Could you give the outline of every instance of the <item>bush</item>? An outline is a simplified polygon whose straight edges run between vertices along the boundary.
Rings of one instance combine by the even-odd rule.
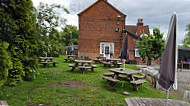
[[[3,42],[5,43],[0,42],[0,63],[1,61],[0,68],[0,89],[3,84],[4,86],[4,84],[7,80],[8,74],[8,70],[12,68],[12,64],[10,55],[7,51],[7,49],[9,45],[10,44]]]

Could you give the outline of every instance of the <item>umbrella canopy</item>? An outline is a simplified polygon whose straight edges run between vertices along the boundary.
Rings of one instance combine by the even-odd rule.
[[[123,48],[120,54],[121,56],[120,55],[121,59],[129,59],[128,46],[128,41],[127,36],[125,36],[125,40],[124,43]]]
[[[160,72],[160,76],[158,81],[159,83],[164,89],[169,90],[171,85],[173,85],[174,89],[177,89],[177,44],[176,27],[177,21],[176,14],[175,14],[173,15],[172,16],[170,21],[170,25],[168,33],[166,46],[164,51],[162,55],[161,61]]]
[[[72,53],[74,52],[74,47],[73,42],[70,49],[71,54]]]

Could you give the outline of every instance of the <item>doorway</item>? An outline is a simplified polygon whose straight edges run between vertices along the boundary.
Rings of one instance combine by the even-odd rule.
[[[101,54],[108,59],[111,58],[109,57],[114,55],[114,43],[102,42],[99,44],[101,45],[100,48],[100,54]]]

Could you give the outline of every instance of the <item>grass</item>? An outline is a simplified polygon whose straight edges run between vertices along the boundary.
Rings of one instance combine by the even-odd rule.
[[[9,105],[14,106],[23,106],[27,105],[32,106],[36,104],[43,104],[53,106],[74,106],[99,105],[118,105],[122,106],[125,105],[124,98],[132,97],[136,97],[159,98],[165,98],[165,93],[156,90],[151,88],[149,83],[144,84],[139,87],[139,91],[134,91],[132,87],[129,83],[123,82],[125,87],[122,87],[122,82],[119,82],[114,88],[114,90],[110,90],[107,82],[101,78],[102,74],[109,71],[100,64],[95,64],[99,67],[95,69],[95,72],[88,71],[83,75],[79,69],[75,69],[75,72],[70,72],[71,68],[67,65],[71,63],[66,63],[62,60],[66,56],[61,56],[53,60],[60,62],[55,67],[43,68],[40,66],[37,71],[36,78],[34,81],[28,82],[23,82],[16,86],[12,87],[4,86],[0,91],[0,99],[7,101]],[[63,85],[67,85],[69,80],[79,81],[88,85],[88,87],[84,88],[71,88],[61,86]],[[132,65],[127,65],[125,66],[131,69],[137,70],[136,66]],[[128,96],[121,94],[125,91],[130,92],[130,95]]]

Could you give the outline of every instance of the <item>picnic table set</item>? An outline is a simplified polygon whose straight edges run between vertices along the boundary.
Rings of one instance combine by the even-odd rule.
[[[144,77],[135,75],[138,74],[142,73],[139,71],[131,70],[132,69],[120,68],[111,68],[108,70],[112,73],[104,73],[102,78],[107,80],[107,81],[110,85],[111,87],[115,86],[118,82],[123,80],[126,81],[130,82],[131,85],[132,83],[133,88],[138,91],[138,86],[144,84],[142,83],[146,83],[146,81],[141,79]]]
[[[141,73],[140,71],[130,70],[132,69],[120,68],[109,68],[111,69],[107,69],[111,72],[109,73],[104,73],[102,78],[107,80],[111,87],[115,86],[118,82],[123,80],[126,81],[130,82],[135,90],[138,90],[138,86],[141,85],[147,81],[141,80],[144,77],[142,76],[135,75]],[[93,69],[97,68],[97,66],[92,64],[93,61],[89,60],[78,60],[76,55],[68,55],[66,59],[63,59],[67,62],[68,61],[75,63],[74,64],[70,64],[67,66],[71,67],[71,72],[72,72],[77,69],[77,68],[81,70],[82,73],[84,73],[88,70],[90,70],[92,72],[96,71]],[[103,58],[103,60],[104,61],[99,61],[99,62],[104,64],[104,66],[109,67],[112,65],[119,67],[122,65],[122,64],[119,59],[112,58],[108,59]],[[58,62],[57,61],[53,61],[54,57],[40,57],[40,58],[39,64],[43,64],[43,65],[46,69],[52,63],[55,68],[55,66]],[[102,59],[101,57],[97,57],[98,60],[100,60]]]
[[[67,58],[64,59],[66,63],[67,62],[69,61],[70,62],[74,62],[75,59],[77,59],[77,55],[67,55]]]
[[[119,66],[123,64],[120,62],[120,59],[113,58],[109,58],[107,59],[104,57],[99,56],[97,57],[96,57],[95,61],[94,59],[95,63],[105,64],[104,65],[104,67],[109,68],[112,66],[112,65],[117,67],[117,68],[121,67]]]
[[[77,68],[78,68],[83,72],[81,73],[85,73],[89,68],[93,73],[95,67],[96,68],[98,67],[95,65],[90,64],[93,62],[89,60],[75,60],[74,63],[76,64],[69,64],[69,67],[72,67],[71,72],[72,72]]]
[[[51,63],[53,66],[53,67],[57,66],[55,65],[59,63],[57,61],[53,61],[54,57],[40,57],[39,60],[39,64],[43,64],[43,65],[46,69]]]

